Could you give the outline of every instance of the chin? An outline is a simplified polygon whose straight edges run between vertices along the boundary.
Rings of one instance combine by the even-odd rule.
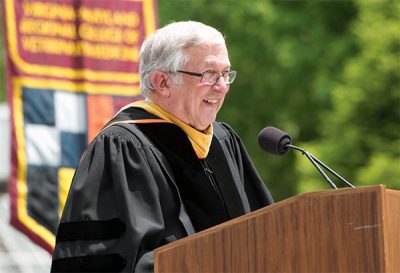
[[[202,132],[206,130],[210,125],[211,124],[212,124],[212,122],[210,123],[204,123],[204,124],[196,126],[193,126],[195,129]],[[208,125],[203,125],[206,124]]]

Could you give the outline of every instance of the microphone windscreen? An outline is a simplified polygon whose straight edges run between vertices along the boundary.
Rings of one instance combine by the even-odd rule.
[[[273,127],[266,127],[260,131],[258,138],[258,142],[261,148],[266,152],[278,155],[283,155],[287,153],[289,149],[286,146],[287,144],[291,144],[291,139],[290,135],[283,131],[277,128]]]

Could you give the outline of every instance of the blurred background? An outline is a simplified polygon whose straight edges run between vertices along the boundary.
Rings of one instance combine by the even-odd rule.
[[[159,26],[173,21],[186,20],[201,21],[217,28],[225,35],[233,69],[238,71],[238,76],[231,88],[218,119],[229,123],[241,137],[265,182],[270,189],[276,201],[304,192],[327,189],[327,185],[321,176],[301,153],[291,152],[282,157],[266,154],[258,147],[257,138],[259,131],[267,126],[275,126],[291,134],[294,145],[303,147],[332,168],[356,186],[383,184],[392,189],[400,189],[400,1],[392,0],[299,1],[243,0],[158,0]],[[1,174],[0,190],[4,196],[7,190],[9,141],[8,130],[8,113],[6,104],[4,38],[1,32],[0,53],[0,114],[1,128],[0,134]],[[0,257],[0,272],[30,272],[22,267]],[[0,253],[6,253],[4,244],[0,243]],[[7,222],[3,213],[0,225]],[[48,266],[45,260],[39,272]],[[2,271],[1,262],[8,271]]]
[[[320,175],[303,155],[292,152],[283,157],[264,154],[257,144],[257,135],[264,126],[276,126],[292,135],[294,145],[303,147],[357,186],[383,183],[389,188],[400,188],[400,1],[377,0],[331,1],[208,1],[204,0],[186,1],[161,1],[159,5],[160,25],[176,20],[198,20],[216,27],[226,35],[231,62],[238,74],[218,118],[230,123],[242,138],[261,174],[277,201],[301,192],[322,189],[327,187]]]

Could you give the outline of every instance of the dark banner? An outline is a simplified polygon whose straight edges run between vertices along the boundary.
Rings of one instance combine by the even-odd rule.
[[[144,38],[155,30],[157,22],[155,12],[155,0],[83,0],[79,1],[67,0],[4,0],[4,9],[7,61],[7,89],[11,115],[12,140],[11,147],[11,175],[9,188],[11,204],[11,223],[37,243],[52,253],[54,242],[54,236],[75,168],[84,149],[108,119],[112,117],[120,107],[138,98],[139,89],[138,60],[140,46]]]

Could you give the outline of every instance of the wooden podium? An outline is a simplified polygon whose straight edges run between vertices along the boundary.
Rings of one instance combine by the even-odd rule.
[[[400,272],[400,191],[390,190],[381,185],[350,189],[329,190],[298,195],[193,235],[156,249],[154,255],[155,273],[197,272],[201,273],[212,272],[246,272],[250,273],[267,272]]]

